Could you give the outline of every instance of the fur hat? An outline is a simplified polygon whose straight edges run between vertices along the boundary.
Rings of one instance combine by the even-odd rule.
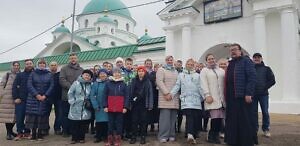
[[[89,74],[91,77],[92,79],[93,75],[93,72],[87,69],[83,71],[81,75],[83,75],[85,73]]]

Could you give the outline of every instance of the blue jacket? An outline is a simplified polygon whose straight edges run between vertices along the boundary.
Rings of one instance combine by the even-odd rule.
[[[112,77],[110,77],[110,81],[107,82],[105,88],[106,99],[105,97],[104,99],[103,106],[106,107],[108,107],[108,96],[123,96],[124,98],[124,108],[130,109],[129,108],[129,93],[127,85],[124,83],[123,78],[117,80]]]
[[[194,71],[192,71],[188,72],[187,70],[183,70],[178,76],[175,86],[172,88],[171,92],[170,92],[173,97],[180,91],[181,91],[180,96],[181,105],[181,109],[202,109],[201,103],[203,99],[202,98],[202,93],[200,85],[200,75]]]
[[[24,70],[26,71],[17,74],[16,77],[16,78],[13,83],[12,91],[12,95],[14,99],[20,98],[23,101],[21,102],[26,102],[28,94],[28,90],[27,85],[28,78],[31,73],[33,70],[28,71]]]
[[[89,81],[85,81],[80,75],[77,80],[72,84],[68,92],[68,101],[70,105],[70,109],[69,111],[68,118],[71,120],[89,120],[91,117],[91,112],[88,110],[84,108],[84,99],[89,97],[90,96],[91,88],[91,82]],[[86,92],[86,94],[84,94],[84,89]],[[82,88],[83,85],[83,90]]]
[[[53,80],[52,75],[49,71],[45,69],[46,70],[35,69],[30,75],[28,79],[27,85],[28,89],[28,96],[26,106],[26,114],[43,115],[47,114],[49,109],[47,107],[49,99],[49,97],[51,94],[54,84]],[[45,95],[46,97],[47,98],[43,101],[40,101],[35,97],[38,95]]]
[[[238,58],[235,60],[234,77],[234,83],[235,97],[239,98],[243,98],[246,96],[254,96],[256,80],[256,72],[254,63],[251,61],[249,57],[245,56]],[[231,60],[229,63],[230,63],[233,61]]]
[[[105,111],[104,113],[103,101],[104,103],[104,98],[106,98],[105,91],[104,93],[105,87],[105,85],[107,81],[101,81],[100,79],[96,79],[95,83],[94,81],[93,83],[90,96],[90,99],[92,103],[93,107],[95,110],[95,118],[96,122],[107,122],[108,120],[108,115]]]

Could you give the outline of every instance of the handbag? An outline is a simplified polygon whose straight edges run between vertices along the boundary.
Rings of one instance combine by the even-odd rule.
[[[86,95],[86,85],[85,88],[83,86],[81,82],[80,84],[82,89],[84,93],[84,103],[83,104],[84,108],[90,111],[94,110],[93,109],[93,108],[92,104],[90,100]]]

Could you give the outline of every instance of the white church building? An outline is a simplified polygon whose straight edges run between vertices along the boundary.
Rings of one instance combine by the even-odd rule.
[[[180,59],[184,61],[191,57],[204,63],[204,56],[208,53],[213,53],[217,59],[230,57],[228,46],[231,43],[238,43],[242,46],[245,53],[252,57],[252,54],[258,52],[262,53],[265,64],[272,68],[276,78],[277,84],[270,91],[270,112],[277,113],[281,113],[300,114],[300,77],[299,79],[300,68],[296,66],[300,63],[300,0],[168,0],[164,9],[157,13],[158,17],[165,23],[164,28],[166,36],[151,38],[145,30],[145,36],[139,37],[133,32],[137,22],[132,18],[128,9],[124,9],[116,11],[110,11],[126,7],[126,5],[119,0],[91,0],[85,7],[80,15],[76,18],[78,25],[78,29],[74,33],[74,37],[73,50],[77,52],[82,66],[87,68],[105,61],[114,62],[115,57],[130,57],[134,59],[136,63],[141,64],[146,58],[150,58],[155,62],[163,63],[165,55],[173,55],[176,59]],[[70,49],[71,32],[63,24],[53,31],[53,41],[45,45],[47,46],[33,59],[36,61],[41,57],[45,58],[48,62],[56,60],[61,66],[68,63],[68,53]],[[10,62],[0,64],[0,74],[4,74],[10,68]]]

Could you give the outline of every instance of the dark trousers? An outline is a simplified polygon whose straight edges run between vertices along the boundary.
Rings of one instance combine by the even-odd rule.
[[[176,129],[177,127],[176,131],[179,132],[180,132],[180,130],[182,123],[183,117],[183,113],[182,109],[179,109],[178,112],[177,118],[177,122]]]
[[[88,122],[89,121],[81,120],[71,120],[72,137],[72,141],[76,141],[85,140],[85,129],[86,125]]]
[[[201,130],[206,131],[207,129],[207,127],[209,119],[209,111],[206,111],[204,105],[205,105],[204,101],[201,102],[202,108],[202,112],[200,113],[202,113],[201,117],[200,121],[201,119],[201,129],[199,130],[203,131]],[[203,121],[203,126],[202,123],[202,119]]]
[[[220,118],[214,118],[216,119],[211,119],[211,129],[210,130],[216,133],[219,133],[221,131],[222,125],[222,120],[224,119]]]
[[[183,112],[186,117],[186,133],[188,134],[192,134],[195,138],[197,134],[198,133],[197,128],[198,123],[199,125],[197,117],[199,112],[201,112],[201,110],[195,109],[183,109]]]
[[[130,118],[132,118],[131,114],[131,110],[127,110],[127,112],[123,115],[124,117],[123,127],[124,127],[123,131],[124,131],[123,133],[126,138],[130,138],[132,133],[131,128],[132,119]]]
[[[140,136],[146,136],[147,130],[147,125],[148,121],[147,120],[147,116],[148,110],[144,108],[140,107],[142,108],[134,107],[131,111],[132,121],[131,126],[132,132],[132,136],[135,137],[138,135],[138,130],[140,130]]]
[[[202,111],[203,110],[199,110],[196,115],[197,122],[198,124],[196,126],[197,133],[200,133],[198,132],[202,131],[202,122],[203,124],[202,119],[202,114],[203,116]]]
[[[71,134],[70,125],[70,120],[68,118],[69,110],[70,106],[68,102],[69,101],[63,101],[61,102],[62,118],[62,123],[63,133],[67,134]]]
[[[253,112],[253,122],[255,129],[256,127],[256,132],[257,132],[259,128],[258,117],[258,103],[259,103],[261,108],[262,114],[262,130],[265,131],[269,131],[270,121],[269,110],[268,112],[269,104],[269,96],[267,95],[265,96],[254,96],[252,104]]]
[[[106,139],[108,134],[108,122],[96,122],[96,138],[99,139]]]
[[[52,109],[52,105],[54,106],[55,118],[54,122],[54,126],[53,126],[55,131],[61,131],[62,125],[62,101],[57,99],[55,100],[50,103],[49,104],[48,109],[49,107],[48,112],[49,110],[48,116],[50,116]],[[49,124],[49,128],[50,130],[50,126]]]
[[[16,104],[15,107],[16,120],[17,130],[18,134],[30,133],[30,130],[26,128],[25,127],[25,122],[24,124],[25,116],[26,108],[26,104],[23,100],[20,104]]]
[[[54,130],[57,131],[61,131],[62,123],[62,107],[61,109],[62,105],[62,101],[61,100],[57,100],[53,103],[54,107],[55,113]]]
[[[91,116],[92,114],[88,127],[90,124],[91,128],[91,133],[95,132],[95,111],[93,108],[91,111]]]
[[[16,123],[5,123],[7,134],[13,134],[13,128],[15,124]]]
[[[117,135],[121,135],[120,136],[122,135],[123,127],[123,113],[115,113],[109,112],[111,113],[108,113],[109,122],[108,123],[108,135],[113,135],[115,131],[116,136]]]

